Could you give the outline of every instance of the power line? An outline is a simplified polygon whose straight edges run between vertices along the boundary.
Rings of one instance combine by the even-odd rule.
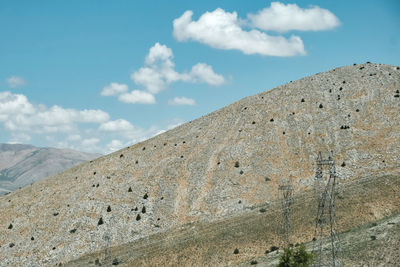
[[[337,193],[336,184],[337,186],[337,178],[335,164],[333,157],[333,152],[331,152],[327,159],[323,159],[321,152],[319,152],[316,163],[315,187],[315,191],[318,201],[317,214],[315,224],[315,231],[313,241],[313,251],[316,256],[316,260],[313,266],[341,266],[339,255],[340,251],[340,242],[336,230],[335,205],[335,197]],[[323,237],[329,232],[330,240],[330,247],[331,257],[326,256],[323,252]],[[324,175],[324,168],[328,169],[328,175]],[[323,177],[328,176],[328,179]]]

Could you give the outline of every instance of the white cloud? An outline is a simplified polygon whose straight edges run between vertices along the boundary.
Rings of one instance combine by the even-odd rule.
[[[101,123],[109,120],[109,114],[101,110],[84,110],[66,109],[56,105],[50,108],[43,105],[34,105],[29,102],[25,95],[19,94],[14,94],[10,92],[0,92],[0,122],[3,122],[6,129],[13,131],[54,132],[68,132],[74,129],[78,123]]]
[[[19,87],[25,85],[26,85],[26,81],[21,77],[17,76],[12,76],[6,79],[7,84],[8,82],[9,87],[14,88]]]
[[[182,97],[176,97],[168,101],[168,104],[171,105],[195,105],[195,100],[190,98]]]
[[[193,12],[189,10],[185,12],[182,16],[173,21],[173,35],[179,41],[194,40],[208,45],[215,48],[229,50],[239,50],[246,54],[256,54],[272,56],[292,56],[305,54],[304,46],[300,37],[292,35],[289,39],[282,36],[271,36],[254,29],[247,31],[243,30],[241,26],[242,22],[239,20],[236,12],[227,12],[219,8],[213,11],[204,13],[197,21],[192,21]]]
[[[108,86],[104,87],[100,94],[103,96],[113,96],[118,95],[124,93],[128,91],[128,86],[125,84],[121,84],[113,82],[114,83],[110,83]]]
[[[123,119],[117,119],[117,120],[105,122],[100,125],[99,130],[104,131],[130,131],[134,129],[134,126],[129,122]]]
[[[132,92],[123,94],[118,97],[118,99],[122,102],[127,103],[131,103],[150,104],[154,104],[156,103],[154,95],[145,91],[133,90]]]
[[[192,67],[192,71],[189,73],[178,73],[175,69],[175,65],[173,61],[173,51],[165,45],[157,43],[152,47],[151,47],[145,61],[145,66],[136,71],[131,74],[131,78],[136,84],[141,85],[151,94],[156,94],[165,89],[172,83],[180,81],[184,82],[205,83],[215,86],[223,84],[225,80],[223,76],[215,73],[212,68],[212,67],[204,63],[199,63]]]
[[[41,104],[32,104],[25,95],[8,92],[0,92],[0,129],[1,133],[5,132],[4,136],[10,135],[9,140],[4,140],[4,142],[22,143],[46,143],[46,146],[68,148],[89,152],[102,153],[108,153],[118,148],[131,145],[150,138],[165,129],[169,129],[173,122],[174,125],[183,121],[175,120],[144,128],[134,126],[129,121],[122,119],[110,120],[110,116],[102,110],[86,109],[81,110],[65,108],[55,105],[51,107],[47,107]]]
[[[14,144],[26,144],[31,140],[31,136],[27,134],[23,133],[13,133],[12,136],[11,140],[7,143]]]
[[[259,11],[255,14],[248,14],[251,26],[264,30],[268,30],[280,32],[286,32],[291,30],[310,31],[328,30],[338,26],[340,23],[339,19],[332,13],[328,10],[315,6],[305,9],[299,7],[295,4],[288,4],[286,5],[279,2],[272,2],[270,7],[265,8]]]
[[[77,141],[81,140],[81,136],[78,134],[71,134],[73,135],[69,135],[67,138],[68,141]]]
[[[90,138],[82,140],[82,146],[87,147],[91,147],[99,143],[100,141],[100,139],[98,138]]]
[[[164,62],[162,63],[170,62],[173,57],[173,53],[171,49],[164,45],[162,45],[158,43],[157,43],[152,47],[151,47],[147,56],[146,57],[145,63],[148,65],[152,65],[159,61]]]
[[[211,66],[208,65],[204,63],[199,63],[193,66],[190,74],[191,80],[195,82],[198,81],[202,81],[208,84],[216,86],[219,85],[223,84],[225,81],[224,77],[215,73],[214,72]]]
[[[124,84],[113,83],[103,88],[100,95],[107,96],[117,96],[120,101],[126,103],[156,104],[155,95],[165,89],[172,83],[177,82],[204,83],[214,86],[218,86],[225,83],[225,79],[222,75],[215,73],[212,67],[204,63],[198,63],[192,67],[191,72],[184,72],[180,73],[175,70],[175,63],[172,61],[174,56],[172,50],[168,47],[157,42],[155,45],[150,48],[145,60],[145,65],[132,73],[131,74],[131,78],[135,84],[143,86],[145,90],[134,90],[128,93],[128,86]]]
[[[124,145],[120,140],[113,139],[110,143],[107,144],[107,148],[109,153],[111,153],[121,149],[125,146]]]

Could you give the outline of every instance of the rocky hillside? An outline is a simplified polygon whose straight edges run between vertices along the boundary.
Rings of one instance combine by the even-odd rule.
[[[294,194],[297,199],[293,214],[293,241],[298,242],[312,240],[315,200],[311,197],[317,153],[333,151],[342,188],[337,209],[339,230],[344,231],[400,212],[400,68],[381,64],[364,64],[344,67],[311,76],[241,100],[217,111],[138,144],[78,166],[0,198],[0,262],[4,265],[51,265],[68,263],[72,266],[100,265],[106,262],[124,265],[228,265],[242,262],[263,254],[267,246],[281,245],[282,239],[279,230],[279,180],[290,177],[294,185]],[[234,249],[240,246],[241,253],[233,254]]]
[[[70,168],[86,161],[88,161],[100,156],[101,155],[81,152],[68,149],[42,148],[38,148],[30,145],[16,144],[0,144],[0,194],[3,194],[12,191],[41,179],[55,174],[59,172]]]

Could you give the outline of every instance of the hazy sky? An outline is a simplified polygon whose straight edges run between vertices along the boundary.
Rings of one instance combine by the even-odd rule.
[[[190,1],[186,0],[150,1],[39,1],[0,0],[0,143],[28,143],[39,146],[67,147],[84,151],[107,153],[148,138],[182,123],[195,119],[240,99],[275,87],[281,84],[336,67],[369,61],[400,66],[400,0],[357,1],[333,0],[315,1],[215,0]]]

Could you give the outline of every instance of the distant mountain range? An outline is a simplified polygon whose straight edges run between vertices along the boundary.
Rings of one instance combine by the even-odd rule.
[[[35,147],[31,145],[19,144],[0,144],[0,195],[13,191],[19,188],[72,167],[89,160],[99,157],[101,154],[92,154],[68,149],[42,148]]]

